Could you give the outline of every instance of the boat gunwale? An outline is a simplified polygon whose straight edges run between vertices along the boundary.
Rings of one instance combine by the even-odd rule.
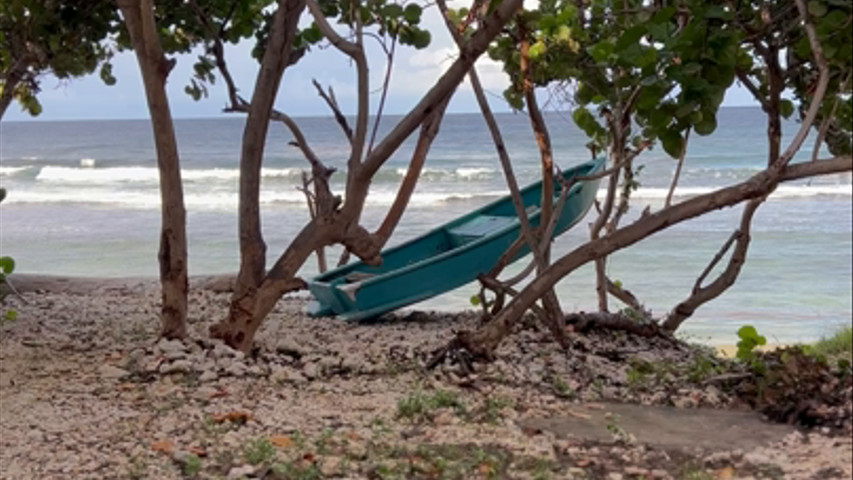
[[[428,262],[433,263],[458,256],[497,238],[511,230],[520,228],[520,223],[517,215],[512,215],[513,222],[497,230],[465,244],[426,258],[400,268],[381,273],[369,278],[350,283],[359,285],[358,289],[381,281],[385,281],[410,272]],[[450,229],[474,218],[483,212],[504,203],[511,202],[512,198],[502,197],[465,215],[431,230],[425,234],[406,241],[389,249],[386,255],[397,251],[425,238],[438,234],[445,235]],[[309,280],[308,284],[327,285],[339,291],[339,286],[334,284],[335,280],[350,272],[337,271],[333,270]],[[605,157],[599,157],[567,169],[562,175],[588,165],[588,171],[585,175],[594,174],[604,163]],[[585,182],[573,184],[566,198],[579,193],[589,183]],[[519,191],[523,195],[533,189],[541,188],[541,181],[531,184]],[[541,207],[527,216],[528,220],[532,220],[541,214]],[[321,277],[335,273],[334,277],[327,281]],[[579,216],[579,220],[588,212],[588,208]],[[352,264],[351,271],[361,262]],[[577,222],[572,222],[567,229],[572,226]]]

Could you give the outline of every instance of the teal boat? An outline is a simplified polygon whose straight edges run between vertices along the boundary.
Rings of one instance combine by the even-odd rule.
[[[510,197],[506,196],[416,238],[381,252],[382,263],[379,267],[357,262],[329,271],[310,280],[308,286],[315,299],[308,307],[308,313],[313,316],[337,315],[347,320],[369,319],[460,287],[476,279],[479,274],[488,272],[519,236],[520,225]],[[581,220],[593,204],[598,187],[599,180],[577,182],[571,187],[554,229],[554,236],[559,235]],[[520,190],[531,226],[539,225],[541,194],[541,181]],[[596,173],[603,169],[604,158],[597,158],[564,171],[562,175],[567,180]],[[560,183],[555,181],[555,204],[560,192]],[[526,246],[512,260],[518,259],[529,252]]]

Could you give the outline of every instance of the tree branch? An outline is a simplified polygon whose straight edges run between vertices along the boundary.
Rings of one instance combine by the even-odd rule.
[[[686,131],[681,153],[677,161],[677,165],[672,178],[670,187],[668,191],[664,205],[664,207],[669,207],[671,203],[678,182],[686,154],[688,141],[691,130],[689,127]]]
[[[605,236],[576,248],[555,262],[545,271],[535,278],[486,326],[475,332],[461,332],[455,340],[476,357],[489,358],[494,350],[509,331],[512,324],[539,298],[558,281],[574,270],[588,262],[622,249],[669,227],[711,211],[733,206],[744,201],[764,196],[771,192],[779,182],[812,176],[853,170],[853,158],[848,155],[823,161],[796,164],[789,167],[775,165],[756,174],[743,182],[692,198],[644,217]]]
[[[728,289],[735,282],[746,259],[749,244],[751,239],[750,234],[751,222],[755,211],[764,201],[767,197],[759,197],[748,202],[744,207],[739,228],[730,237],[697,279],[690,296],[675,307],[661,325],[667,331],[673,332],[702,305],[717,297]],[[737,243],[725,270],[710,284],[706,287],[701,286],[705,278],[733,244]]]
[[[351,146],[353,142],[353,133],[346,118],[340,110],[336,100],[331,85],[327,94],[316,79],[313,79],[312,82],[316,89],[319,95],[327,104],[332,111],[335,119],[343,131]]]
[[[365,160],[363,168],[359,175],[361,179],[368,180],[425,118],[434,110],[436,106],[448,96],[449,92],[457,87],[476,60],[486,49],[494,37],[500,33],[503,27],[521,6],[523,0],[505,0],[483,19],[479,28],[461,50],[459,56],[422,99],[385,137],[373,150]]]

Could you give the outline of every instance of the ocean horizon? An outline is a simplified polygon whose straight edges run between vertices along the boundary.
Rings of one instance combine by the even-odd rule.
[[[148,119],[14,122],[0,122],[0,185],[9,192],[0,209],[0,251],[16,259],[18,273],[105,277],[156,276],[160,205],[155,155]],[[712,343],[734,343],[738,326],[752,323],[773,342],[786,343],[814,340],[849,322],[853,311],[853,235],[850,173],[783,184],[757,212],[747,262],[737,283],[724,295],[700,308],[684,327],[685,335]],[[175,119],[188,213],[189,273],[196,276],[237,271],[237,182],[243,117]],[[449,114],[443,123],[406,214],[389,245],[400,243],[507,193],[503,176],[490,138],[479,114]],[[607,273],[621,281],[660,317],[688,295],[694,281],[738,223],[740,206],[679,224],[611,257]],[[766,127],[762,111],[754,107],[730,107],[720,110],[717,132],[707,137],[692,136],[676,199],[683,199],[740,181],[759,171],[766,162]],[[262,215],[270,262],[274,261],[308,218],[303,194],[296,189],[307,166],[299,151],[288,144],[290,133],[275,123],[270,128],[263,172]],[[662,206],[675,163],[657,147],[637,158],[644,167],[624,225],[647,206],[653,209]],[[526,115],[509,113],[497,115],[520,184],[536,181],[539,174],[538,154]],[[377,226],[394,197],[414,144],[410,138],[375,177],[362,223],[369,228]],[[310,145],[327,164],[343,171],[349,146],[330,117],[298,117]],[[547,114],[557,165],[563,168],[588,160],[587,140],[564,112]],[[588,265],[563,280],[557,289],[566,310],[594,310],[596,303],[592,270]],[[470,285],[411,307],[417,309],[461,310],[477,287]],[[555,258],[586,241],[591,215],[554,242]],[[786,121],[783,140],[791,139],[799,124]],[[316,262],[310,258],[300,274],[310,276],[316,273]],[[807,142],[795,161],[808,161],[812,145]],[[342,192],[343,173],[332,176],[332,188]],[[382,127],[387,130],[398,116],[387,116]]]

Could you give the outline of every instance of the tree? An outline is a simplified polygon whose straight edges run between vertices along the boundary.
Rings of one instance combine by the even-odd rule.
[[[61,80],[86,75],[101,67],[100,76],[108,86],[114,83],[109,60],[113,52],[103,42],[114,30],[116,23],[116,11],[110,0],[85,0],[70,2],[51,0],[10,0],[0,3],[0,118],[1,120],[12,100],[16,99],[30,115],[37,116],[43,110],[37,99],[40,77],[49,72]]]
[[[850,136],[851,124],[829,114],[838,104],[849,99],[850,49],[842,49],[826,24],[836,25],[842,17],[850,22],[849,6],[836,2],[795,2],[723,4],[694,0],[666,6],[627,2],[614,9],[606,2],[543,2],[539,13],[533,17],[539,37],[531,48],[542,60],[537,70],[544,85],[556,78],[575,83],[575,121],[593,140],[606,139],[612,153],[630,158],[632,154],[617,137],[621,132],[631,133],[631,120],[642,129],[629,144],[636,148],[657,139],[671,156],[683,158],[687,130],[703,134],[714,130],[716,109],[736,74],[757,95],[768,116],[768,167],[748,180],[644,214],[626,227],[613,227],[554,262],[508,303],[489,323],[475,332],[460,332],[448,347],[466,349],[477,357],[488,358],[518,318],[559,280],[584,264],[634,244],[670,226],[715,210],[746,202],[739,228],[699,278],[693,292],[661,325],[671,332],[699,306],[720,294],[734,282],[746,256],[750,222],[755,211],[780,182],[853,169],[849,155],[792,165],[793,156],[802,146],[810,129],[825,122],[836,125],[836,137]],[[801,123],[798,133],[783,152],[781,146],[780,115],[794,112],[794,105],[781,97],[786,85],[799,92]],[[521,82],[519,59],[512,54],[512,38],[498,40],[494,52],[505,61],[512,78]],[[722,273],[707,286],[701,286],[706,276],[733,244],[735,249]],[[801,45],[794,61],[783,67],[779,57],[797,42]],[[597,104],[609,130],[584,107]],[[828,61],[823,49],[836,51],[839,57]],[[620,105],[632,107],[633,113],[626,119]],[[517,100],[516,91],[509,91],[509,100]],[[611,174],[625,166],[614,163]],[[614,181],[611,176],[609,199],[613,194]],[[622,180],[629,185],[631,177],[626,174]],[[597,77],[600,88],[592,88]]]
[[[159,253],[161,292],[161,336],[168,338],[180,338],[186,335],[187,295],[188,290],[186,220],[178,150],[165,84],[174,62],[165,59],[155,17],[153,0],[118,0],[130,44],[136,54],[144,84],[155,143],[161,195],[161,229]]]
[[[294,134],[297,144],[311,164],[317,202],[315,216],[301,231],[269,270],[264,272],[264,244],[260,235],[257,184],[252,180],[260,169],[260,155],[251,161],[241,162],[241,266],[229,314],[225,319],[211,328],[211,334],[226,341],[231,346],[245,350],[250,348],[254,334],[261,322],[284,293],[303,287],[304,283],[295,276],[298,269],[316,248],[339,242],[358,257],[368,262],[378,262],[380,249],[387,237],[388,226],[398,219],[413,186],[413,181],[404,182],[381,231],[371,233],[358,223],[373,176],[404,140],[420,126],[421,130],[412,166],[416,168],[426,155],[447,101],[473,64],[521,4],[521,0],[504,0],[479,22],[479,28],[471,35],[455,61],[413,109],[406,115],[371,149],[366,148],[368,123],[369,91],[366,60],[363,46],[364,28],[377,21],[371,14],[372,3],[363,4],[343,2],[339,9],[305,0],[317,28],[330,43],[352,60],[356,68],[358,99],[356,121],[350,141],[351,154],[347,163],[347,178],[344,200],[329,192],[328,179],[333,171],[325,167],[306,143],[295,122],[284,114],[269,114],[286,124]],[[343,23],[351,28],[353,40],[344,39],[328,22],[327,15],[341,13]],[[231,109],[252,111],[255,101],[249,106],[235,102],[233,95]],[[258,97],[259,87],[271,92],[273,85],[262,85],[259,81],[253,96]],[[402,17],[414,16],[414,10],[405,7]],[[388,5],[381,8],[386,17],[399,10],[384,10]],[[422,41],[416,33],[411,43]],[[247,152],[244,138],[244,161]]]

